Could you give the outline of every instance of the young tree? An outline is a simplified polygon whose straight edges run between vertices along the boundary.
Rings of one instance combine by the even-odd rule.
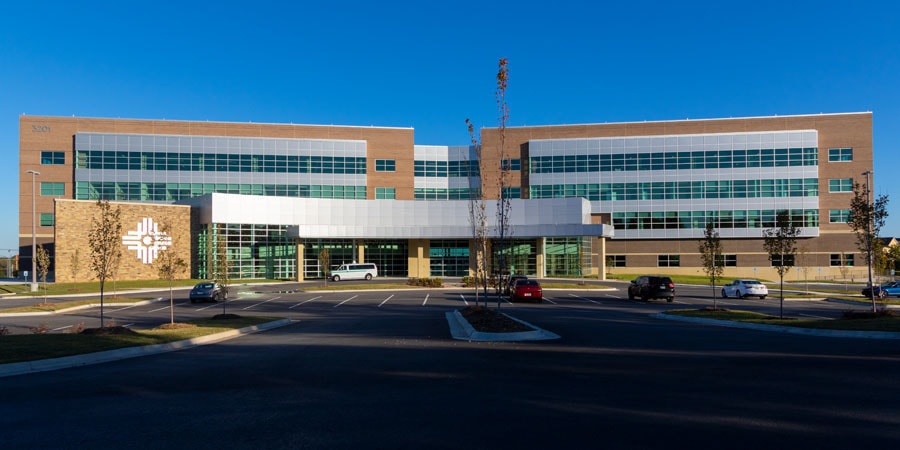
[[[466,122],[473,150],[470,154],[467,163],[467,177],[469,188],[469,198],[468,211],[475,252],[474,258],[475,262],[475,281],[474,285],[475,291],[475,304],[479,304],[479,287],[483,287],[485,306],[487,306],[487,300],[488,278],[487,274],[488,260],[487,242],[488,224],[486,214],[486,207],[483,194],[480,164],[482,164],[482,147],[475,133],[473,123],[467,117]],[[474,166],[475,161],[480,166]],[[476,174],[475,167],[479,168]]]
[[[36,253],[36,267],[37,273],[44,287],[44,304],[47,300],[47,294],[46,278],[49,271],[50,263],[50,256],[48,251],[42,245],[38,245]]]
[[[100,212],[92,218],[91,227],[89,231],[89,242],[91,253],[91,267],[100,283],[100,327],[104,328],[104,288],[106,280],[115,274],[121,252],[121,236],[122,230],[120,207],[112,208],[107,200],[98,200],[97,205]]]
[[[223,225],[219,225],[220,228],[216,231],[215,256],[215,281],[221,285],[224,297],[223,304],[223,310],[222,314],[226,315],[226,307],[228,300],[229,285],[231,264],[228,258],[225,231],[222,229]]]
[[[716,281],[722,277],[724,270],[724,258],[722,252],[722,245],[719,233],[714,229],[714,225],[711,221],[706,224],[704,232],[704,239],[699,241],[699,250],[701,257],[703,269],[712,284],[714,304],[714,309],[717,309],[717,304]]]
[[[80,255],[81,257],[80,250],[76,248],[70,257],[70,267],[72,279],[73,283],[77,282],[77,277],[79,272],[81,268],[80,266],[81,262]]]
[[[505,136],[506,126],[509,116],[509,112],[505,97],[508,81],[507,58],[500,58],[498,65],[496,96],[499,114],[498,121],[498,154],[500,166],[498,181],[497,221],[498,227],[498,248],[499,263],[497,308],[500,309],[502,294],[502,289],[505,284],[504,273],[506,269],[506,262],[510,225],[510,210],[511,206],[508,189],[509,185],[510,167],[505,148]]]
[[[854,194],[850,206],[850,216],[848,224],[857,236],[857,245],[860,251],[866,258],[868,269],[868,286],[873,287],[873,279],[872,268],[875,261],[876,244],[877,238],[888,217],[887,205],[889,200],[887,196],[882,193],[873,203],[870,199],[871,193],[868,183],[864,186],[858,183],[854,183]],[[870,289],[873,312],[877,310],[875,300],[874,289]]]
[[[775,228],[770,228],[763,230],[764,243],[764,247],[774,268],[775,268],[780,278],[780,315],[783,319],[783,306],[784,302],[783,289],[784,276],[793,266],[797,251],[797,239],[800,234],[800,230],[792,223],[790,214],[788,210],[782,210],[777,213],[776,218]]]
[[[174,325],[174,304],[173,285],[176,278],[184,272],[188,265],[183,259],[179,257],[173,248],[174,244],[174,240],[169,243],[166,249],[161,249],[154,264],[155,264],[160,279],[167,281],[170,289],[170,323]],[[172,237],[171,231],[171,227],[167,222],[163,222],[159,227],[162,234]]]
[[[318,261],[324,276],[325,276],[326,286],[330,276],[330,271],[331,259],[329,250],[327,248],[323,248],[318,255]]]

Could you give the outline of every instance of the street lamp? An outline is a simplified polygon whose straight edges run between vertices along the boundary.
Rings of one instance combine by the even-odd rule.
[[[36,292],[38,289],[36,274],[36,212],[35,199],[36,195],[35,186],[35,177],[41,173],[34,170],[27,170],[26,173],[30,173],[32,176],[32,250],[31,259],[32,273],[31,292]]]
[[[874,239],[872,227],[874,218],[874,208],[871,201],[870,178],[873,173],[870,169],[862,173],[862,175],[866,176],[866,197],[868,213],[867,226],[867,242],[868,284],[872,303],[875,304],[875,291],[873,281],[873,265]]]

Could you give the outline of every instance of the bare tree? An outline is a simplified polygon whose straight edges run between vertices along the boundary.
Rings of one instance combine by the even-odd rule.
[[[722,277],[724,270],[724,258],[722,252],[722,245],[719,233],[714,229],[714,225],[711,221],[706,224],[704,232],[704,239],[699,241],[699,250],[701,257],[703,269],[712,284],[714,304],[714,309],[717,309],[717,302],[716,281]]]
[[[866,259],[868,267],[868,281],[870,288],[873,287],[872,267],[875,261],[876,243],[878,236],[888,217],[887,205],[890,199],[884,194],[878,196],[873,203],[870,199],[871,193],[868,181],[865,186],[854,182],[854,194],[850,204],[850,215],[848,224],[857,236],[857,246]],[[873,312],[877,311],[874,289],[870,289]]]
[[[44,304],[47,300],[47,291],[46,278],[49,271],[50,263],[51,262],[49,252],[45,249],[43,245],[38,245],[36,253],[36,268],[38,276],[42,282],[44,293]]]
[[[485,304],[487,307],[487,298],[488,280],[487,271],[488,263],[487,238],[488,226],[486,214],[486,208],[482,188],[481,169],[477,172],[473,169],[474,163],[482,164],[482,147],[476,136],[472,122],[467,117],[466,122],[472,145],[472,150],[467,161],[467,176],[469,188],[469,198],[468,211],[475,251],[474,257],[475,261],[475,304],[479,304],[479,285],[483,288]],[[474,162],[472,156],[476,157]]]
[[[505,97],[508,81],[507,58],[500,58],[498,63],[497,86],[495,93],[499,113],[498,122],[498,157],[500,164],[500,168],[498,176],[498,187],[499,193],[497,202],[498,254],[499,259],[498,272],[498,280],[499,286],[497,300],[497,308],[500,309],[502,294],[502,288],[505,283],[506,260],[510,227],[510,211],[511,205],[508,191],[510,166],[505,149],[505,136],[506,126],[509,116],[509,111]]]
[[[782,210],[777,213],[775,227],[763,230],[764,244],[765,249],[773,266],[779,275],[780,279],[780,315],[783,319],[783,310],[784,300],[783,289],[784,275],[794,266],[797,250],[797,239],[800,234],[800,230],[792,223],[790,214],[788,210]]]
[[[91,227],[89,231],[89,242],[91,253],[91,268],[98,278],[100,285],[100,327],[104,328],[104,289],[106,280],[115,274],[121,255],[121,235],[122,229],[120,207],[112,208],[107,200],[98,200],[97,205],[100,212],[92,218]]]
[[[327,248],[323,248],[318,255],[318,261],[325,279],[326,285],[327,285],[330,275],[330,269],[331,261],[330,252]]]
[[[170,294],[170,323],[174,325],[174,300],[173,287],[176,277],[183,274],[188,265],[183,259],[179,257],[173,248],[175,244],[171,232],[171,227],[168,222],[163,222],[160,226],[160,232],[168,236],[173,239],[168,245],[167,248],[159,252],[155,265],[160,279],[168,282]]]

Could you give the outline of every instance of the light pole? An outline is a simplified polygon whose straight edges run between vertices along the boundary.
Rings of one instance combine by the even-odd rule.
[[[26,173],[30,173],[32,176],[32,251],[31,258],[32,280],[30,288],[31,292],[36,292],[38,289],[36,274],[36,206],[35,197],[36,199],[35,182],[35,177],[41,174],[37,171],[33,170],[27,170]]]
[[[874,309],[875,301],[875,291],[873,281],[873,262],[874,240],[876,237],[872,235],[873,233],[872,227],[874,218],[874,208],[871,201],[870,178],[873,172],[870,170],[861,173],[866,176],[866,197],[868,214],[867,223],[867,246],[868,284],[872,303]]]

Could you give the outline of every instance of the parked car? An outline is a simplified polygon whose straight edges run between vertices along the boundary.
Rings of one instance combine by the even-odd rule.
[[[630,301],[639,298],[643,301],[647,301],[651,299],[665,298],[667,302],[673,302],[675,297],[675,285],[669,276],[640,276],[631,282],[628,288],[628,297]]]
[[[517,281],[527,279],[527,275],[517,274],[513,274],[509,276],[509,277],[503,291],[504,295],[510,296]]]
[[[894,281],[879,285],[875,285],[874,289],[875,291],[875,297],[883,299],[889,296],[896,296],[900,297],[900,282]],[[871,297],[870,288],[866,286],[861,292],[863,296],[868,298]]]
[[[543,300],[542,289],[538,281],[533,279],[523,279],[519,278],[516,282],[512,289],[511,297],[511,301],[521,301],[532,300],[538,303],[542,303]]]
[[[767,286],[758,280],[748,279],[737,279],[722,287],[721,294],[722,298],[734,297],[739,298],[744,298],[748,296],[757,296],[761,299],[765,299],[768,294]]]
[[[226,294],[223,288],[219,283],[213,282],[202,282],[195,285],[190,292],[190,302],[193,303],[200,301],[207,302],[214,302],[226,299]]]

